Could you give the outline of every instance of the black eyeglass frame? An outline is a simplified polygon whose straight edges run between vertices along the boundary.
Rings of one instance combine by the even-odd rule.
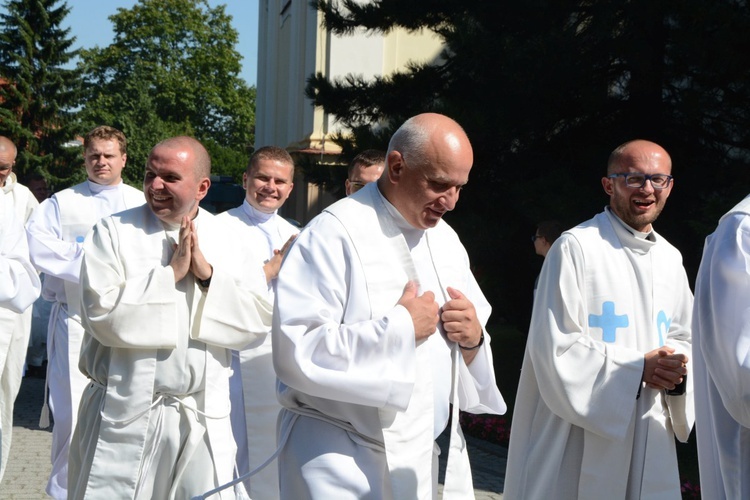
[[[627,187],[640,189],[645,185],[646,181],[650,181],[653,188],[657,190],[667,189],[671,184],[673,180],[673,176],[668,174],[646,174],[634,172],[630,172],[628,173],[617,173],[608,175],[607,178],[611,178],[624,177],[625,183]],[[630,179],[634,177],[642,177],[643,181],[639,185],[637,184],[629,183]],[[664,178],[665,180],[663,185],[659,185],[652,180],[655,178]]]

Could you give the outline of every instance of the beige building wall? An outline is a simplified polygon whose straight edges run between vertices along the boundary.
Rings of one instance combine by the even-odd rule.
[[[308,0],[260,0],[255,148],[270,145],[285,147],[296,159],[311,156],[324,163],[336,163],[341,149],[330,140],[331,135],[342,130],[335,120],[305,98],[304,89],[308,78],[318,72],[333,80],[351,74],[371,78],[403,69],[409,61],[422,62],[438,59],[442,48],[439,37],[428,31],[411,34],[401,30],[395,30],[385,36],[360,32],[344,37],[332,35],[322,28],[320,14],[310,6]],[[334,200],[330,194],[304,182],[300,172],[295,179],[294,191],[282,211],[285,216],[294,218],[304,225]]]

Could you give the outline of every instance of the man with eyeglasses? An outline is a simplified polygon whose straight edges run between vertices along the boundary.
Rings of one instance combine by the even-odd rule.
[[[661,212],[673,186],[670,157],[660,145],[644,140],[633,140],[613,150],[602,185],[611,201],[602,213],[561,235],[547,254],[537,290],[513,419],[504,495],[506,499],[531,498],[575,499],[580,498],[681,498],[674,437],[686,442],[693,424],[692,382],[686,367],[691,349],[691,321],[692,297],[680,253],[651,227]]]
[[[373,149],[369,149],[361,152],[353,159],[348,169],[348,177],[345,183],[345,192],[348,197],[362,188],[368,183],[377,181],[383,173],[385,166],[385,152]]]

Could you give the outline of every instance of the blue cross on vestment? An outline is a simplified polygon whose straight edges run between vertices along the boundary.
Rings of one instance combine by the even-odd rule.
[[[600,328],[603,330],[602,337],[602,341],[611,343],[615,342],[616,336],[616,329],[627,327],[629,323],[627,315],[615,315],[615,302],[607,301],[602,304],[602,315],[589,314],[588,323],[590,328]]]

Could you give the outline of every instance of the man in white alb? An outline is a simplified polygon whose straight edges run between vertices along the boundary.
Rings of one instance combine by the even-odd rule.
[[[86,239],[81,273],[82,319],[85,330],[80,366],[91,382],[83,394],[77,427],[71,444],[69,478],[70,498],[120,498],[189,499],[232,479],[236,449],[231,431],[229,385],[231,351],[255,341],[261,342],[270,330],[271,305],[267,302],[264,272],[246,246],[233,244],[236,240],[224,223],[198,206],[210,187],[210,158],[204,147],[192,137],[175,137],[158,143],[148,156],[143,187],[147,204],[101,219]],[[235,498],[230,489],[221,498]]]
[[[41,203],[26,226],[31,260],[38,271],[46,274],[42,294],[45,299],[54,302],[49,322],[47,347],[48,351],[47,382],[49,390],[49,407],[54,418],[51,455],[52,469],[46,491],[53,499],[67,498],[67,471],[69,444],[76,421],[81,394],[88,381],[78,368],[79,355],[83,331],[80,321],[79,300],[79,277],[85,236],[97,221],[103,217],[144,203],[143,192],[123,183],[121,174],[127,159],[127,140],[122,132],[110,126],[98,126],[84,137],[84,162],[88,178],[85,182],[59,192]],[[46,427],[48,423],[45,400],[40,426]]]
[[[674,437],[686,442],[693,424],[692,380],[686,367],[691,351],[690,325],[692,297],[680,253],[652,228],[672,189],[671,160],[665,149],[650,141],[634,140],[617,147],[610,156],[602,185],[610,200],[609,206],[594,218],[562,234],[547,253],[538,284],[513,417],[504,492],[505,499],[601,499],[681,499]]]
[[[457,421],[459,408],[469,412],[502,414],[507,409],[495,382],[489,335],[484,328],[491,309],[470,271],[469,259],[455,232],[441,218],[455,207],[461,188],[467,183],[474,155],[466,133],[453,119],[429,112],[407,120],[393,136],[388,147],[386,171],[378,182],[370,183],[353,195],[333,204],[307,225],[290,248],[278,277],[273,334],[273,361],[279,380],[279,398],[283,406],[278,436],[283,446],[279,459],[282,499],[317,498],[356,499],[432,499],[437,494],[438,478],[436,437],[445,429],[453,408],[453,424],[443,498],[474,498],[466,446]]]
[[[696,410],[696,432],[699,457],[701,495],[707,499],[729,499],[750,498],[750,358],[747,353],[750,342],[750,195],[722,217],[715,232],[707,238],[696,282],[693,321],[693,349]]]
[[[5,430],[2,442],[2,456],[8,456],[12,437],[12,423],[14,402],[19,390],[24,372],[24,366],[31,328],[32,308],[30,307],[19,313],[7,308],[0,309],[0,314],[4,316],[3,322],[12,321],[16,324],[12,331],[0,339],[0,389],[0,426]],[[12,171],[17,155],[17,148],[8,137],[0,136],[0,188],[4,195],[0,200],[5,206],[5,210],[12,211],[21,225],[25,224],[38,203],[28,188],[18,182],[16,174]],[[6,464],[4,460],[0,464],[0,481],[4,474]]]
[[[41,288],[39,277],[29,261],[27,243],[21,220],[17,218],[14,210],[5,201],[6,194],[0,190],[0,412],[2,416],[0,423],[0,468],[5,471],[10,451],[12,427],[13,404],[19,388],[22,374],[26,344],[16,342],[18,331],[18,316],[25,311],[30,309],[34,301],[39,295]]]
[[[247,169],[243,176],[243,185],[246,191],[246,198],[242,205],[219,215],[219,219],[225,219],[231,226],[236,239],[253,248],[260,260],[258,264],[267,270],[269,302],[273,304],[275,280],[284,252],[299,231],[297,227],[286,221],[278,212],[288,198],[293,188],[294,166],[293,160],[285,149],[267,145],[255,151],[250,158]],[[271,335],[259,346],[252,345],[233,353],[233,374],[230,382],[233,430],[238,449],[237,457],[238,475],[243,475],[263,464],[276,450],[276,431],[277,417],[281,407],[276,397],[276,379],[271,354]],[[279,497],[279,481],[277,464],[274,460],[244,483],[250,497],[256,500],[273,500]]]

